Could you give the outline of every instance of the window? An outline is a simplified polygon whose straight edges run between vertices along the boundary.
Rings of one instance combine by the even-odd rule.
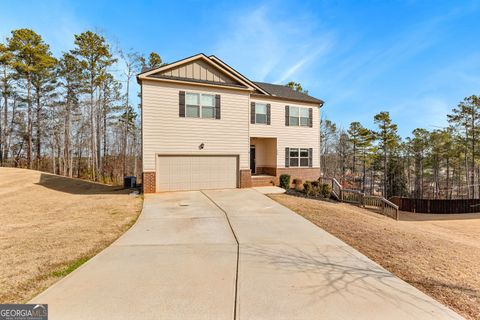
[[[202,117],[203,118],[214,118],[215,116],[215,99],[214,95],[202,94],[201,97],[202,111],[201,109]]]
[[[305,148],[301,149],[300,150],[300,166],[303,167],[308,167],[309,165],[309,150]]]
[[[255,123],[266,124],[267,122],[267,108],[266,104],[256,103],[255,104]]]
[[[299,165],[299,149],[297,148],[290,148],[290,167],[298,167]]]
[[[186,117],[200,118],[200,95],[195,93],[187,93],[186,96]]]
[[[289,151],[289,166],[292,167],[308,167],[310,166],[310,162],[309,149],[307,148],[290,148]]]
[[[215,96],[208,94],[190,93],[186,93],[186,117],[197,118],[209,118],[213,119],[215,116]]]
[[[292,126],[299,126],[308,127],[309,125],[309,108],[291,107],[289,109],[289,125]]]

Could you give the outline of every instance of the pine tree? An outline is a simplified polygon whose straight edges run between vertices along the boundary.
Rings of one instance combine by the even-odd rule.
[[[34,72],[32,75],[32,84],[35,91],[35,100],[36,110],[35,128],[36,132],[35,141],[35,151],[37,163],[36,165],[37,169],[40,169],[41,148],[43,121],[43,100],[54,98],[57,92],[55,92],[57,79],[56,70],[57,60],[52,56],[50,51],[48,50],[41,56],[39,56]]]
[[[375,133],[368,129],[361,126],[358,131],[358,139],[357,146],[361,153],[362,165],[362,183],[361,188],[364,193],[366,189],[366,177],[367,163],[371,162],[372,158],[372,154],[376,154],[373,151],[373,144],[372,144],[375,139]]]
[[[105,73],[105,69],[112,65],[117,60],[113,58],[110,48],[105,38],[91,31],[86,31],[79,35],[75,35],[75,47],[71,52],[79,61],[82,69],[84,84],[83,89],[89,96],[90,153],[91,177],[95,180],[99,180],[99,174],[98,169],[100,160],[98,156],[99,143],[98,136],[99,122],[98,111],[96,107],[95,94],[100,86]]]
[[[8,137],[9,139],[8,120],[8,100],[12,93],[11,81],[13,77],[12,71],[11,69],[13,56],[7,45],[0,43],[0,80],[1,86],[2,100],[0,103],[0,165],[2,165],[7,161],[9,154]]]
[[[148,61],[142,56],[139,58],[142,69],[154,69],[160,67],[164,64],[159,54],[154,52],[151,52],[148,57]]]
[[[470,172],[469,197],[475,197],[475,174],[477,154],[476,149],[480,132],[480,98],[474,95],[466,98],[455,108],[452,109],[453,113],[448,116],[449,122],[453,124],[457,130],[462,131],[464,135],[464,139],[466,154],[465,153],[466,159],[470,156],[470,169],[467,165],[465,169]]]
[[[127,175],[127,158],[128,140],[129,132],[133,132],[129,129],[130,121],[125,121],[125,119],[130,119],[130,113],[132,109],[130,102],[130,82],[133,76],[140,71],[142,63],[141,55],[135,52],[131,52],[125,53],[121,53],[122,59],[125,65],[124,73],[126,78],[126,84],[124,116],[122,117],[124,121],[123,140],[123,176]],[[150,61],[153,65],[161,63],[161,58],[159,62],[158,60],[159,56],[151,52],[150,57]]]
[[[9,49],[13,55],[12,65],[18,73],[20,77],[26,81],[27,89],[27,95],[26,99],[27,103],[27,125],[26,129],[27,147],[27,159],[28,167],[32,169],[32,143],[33,119],[32,96],[32,83],[34,74],[40,69],[42,68],[42,64],[49,55],[49,47],[44,42],[40,35],[29,29],[18,29],[11,32],[12,36],[7,39]]]
[[[382,151],[383,163],[383,195],[387,197],[387,172],[388,168],[387,166],[389,159],[389,155],[398,144],[399,140],[399,136],[397,134],[397,125],[392,123],[390,116],[388,112],[381,112],[374,116],[374,121],[376,125],[377,123],[379,129],[376,133],[377,140],[379,141],[379,146]]]
[[[353,150],[352,151],[352,174],[355,175],[356,169],[357,149],[361,138],[360,137],[361,133],[360,133],[363,128],[360,122],[352,122],[349,127],[348,131],[347,131],[349,135],[349,139],[352,145]]]
[[[414,163],[414,173],[415,177],[414,190],[414,194],[415,198],[424,198],[424,161],[426,157],[428,149],[429,143],[429,133],[426,129],[418,128],[412,131],[413,137],[407,139],[408,148],[413,157]]]

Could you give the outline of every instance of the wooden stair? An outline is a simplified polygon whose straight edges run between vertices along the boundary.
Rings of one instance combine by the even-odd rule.
[[[269,186],[274,186],[275,184],[275,176],[263,175],[255,175],[251,177],[252,183],[252,187]]]

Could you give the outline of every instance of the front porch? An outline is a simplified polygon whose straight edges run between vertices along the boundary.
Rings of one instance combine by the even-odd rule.
[[[268,138],[252,137],[250,140],[250,167],[251,171],[252,187],[278,185],[277,172],[277,138]]]

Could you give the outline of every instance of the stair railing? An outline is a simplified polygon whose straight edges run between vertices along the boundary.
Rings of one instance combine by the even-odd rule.
[[[331,184],[332,188],[331,192],[333,197],[340,201],[353,204],[356,204],[364,208],[371,209],[379,210],[383,215],[390,217],[396,220],[400,219],[399,218],[399,207],[390,201],[383,197],[379,196],[367,195],[357,190],[343,188],[341,184],[334,178],[327,178],[323,177],[319,179],[322,183]]]

